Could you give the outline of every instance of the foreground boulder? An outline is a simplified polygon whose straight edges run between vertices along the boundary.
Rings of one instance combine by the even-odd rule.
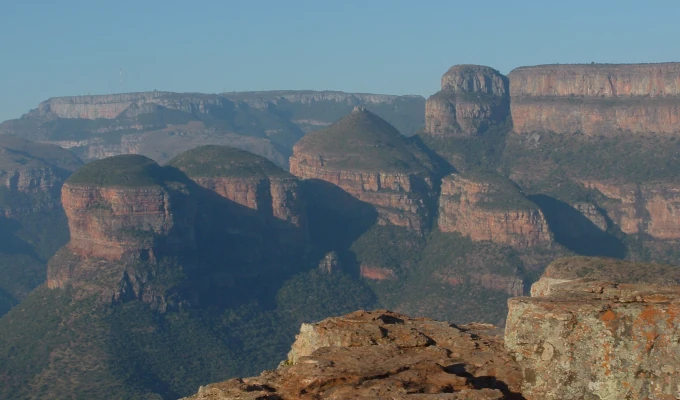
[[[532,298],[511,298],[505,334],[506,346],[523,369],[524,379],[521,392],[530,399],[680,399],[680,268],[675,267],[592,258],[575,257],[556,261],[550,266],[544,275],[532,288]]]
[[[199,393],[188,399],[198,400],[207,399],[417,399],[447,400],[460,399],[522,399],[518,392],[521,376],[519,367],[504,351],[500,340],[490,335],[492,327],[488,325],[470,326],[459,326],[422,318],[413,318],[383,310],[369,312],[359,311],[343,317],[330,318],[315,324],[303,324],[287,360],[274,371],[265,371],[259,378],[235,379],[199,388]]]

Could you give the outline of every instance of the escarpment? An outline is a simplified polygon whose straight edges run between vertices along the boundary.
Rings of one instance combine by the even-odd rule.
[[[668,134],[677,134],[680,130],[680,63],[665,63],[661,64],[602,64],[580,65],[550,65],[518,68],[509,73],[512,117],[515,133],[526,133],[546,131],[569,134],[580,131],[586,135],[609,134],[620,132]]]
[[[552,237],[545,219],[539,208],[520,193],[519,189],[511,182],[500,176],[489,174],[471,174],[452,174],[442,180],[439,208],[438,228],[443,232],[456,232],[469,237],[474,241],[489,241],[522,249],[539,245],[545,245],[552,242]]]
[[[425,133],[435,135],[473,136],[484,132],[489,126],[500,123],[506,119],[509,113],[509,103],[508,82],[507,78],[494,69],[489,67],[474,65],[459,65],[451,67],[441,78],[441,91],[430,97],[426,102],[425,119]]]
[[[124,295],[126,285],[135,285],[148,279],[147,272],[135,269],[147,263],[153,264],[163,256],[194,248],[194,207],[188,195],[188,187],[181,177],[174,176],[151,160],[143,156],[123,155],[96,161],[81,168],[69,178],[62,188],[62,200],[72,239],[48,264],[48,284],[50,288],[78,287],[117,298]]]
[[[68,151],[56,146],[31,142],[8,135],[0,135],[0,189],[5,193],[0,203],[1,213],[7,216],[21,215],[31,212],[42,211],[55,208],[59,203],[59,192],[62,184],[75,169],[79,167],[82,163],[76,156]]]
[[[423,232],[428,229],[429,220],[433,216],[432,201],[436,166],[422,150],[408,142],[398,131],[381,118],[358,106],[348,115],[327,128],[307,134],[295,146],[290,161],[291,173],[305,180],[327,182],[351,195],[359,201],[375,207],[380,223],[402,226],[418,232]]]
[[[305,210],[305,203],[299,179],[283,170],[267,159],[242,150],[223,146],[202,146],[181,154],[170,161],[168,165],[179,169],[196,183],[228,201],[219,203],[222,213],[231,214],[235,219],[239,214],[249,219],[241,224],[241,228],[246,230],[250,228],[274,232],[282,239],[291,244],[304,245],[307,235],[307,216]],[[256,228],[254,221],[263,225]],[[257,234],[254,232],[243,232],[243,234]],[[232,224],[232,230],[237,227]]]
[[[610,400],[629,398],[677,399],[680,383],[680,343],[677,338],[680,327],[680,272],[677,267],[633,263],[614,260],[575,257],[555,262],[532,288],[532,298],[511,298],[505,334],[505,345],[523,369],[522,394],[529,399],[572,399],[595,398]]]

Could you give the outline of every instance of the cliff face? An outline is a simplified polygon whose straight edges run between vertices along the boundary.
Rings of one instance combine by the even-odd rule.
[[[356,108],[351,114],[325,129],[307,135],[295,145],[290,162],[291,173],[303,179],[318,180],[330,183],[341,189],[360,201],[374,206],[379,214],[379,223],[403,226],[419,232],[426,230],[432,212],[427,204],[433,193],[433,175],[431,162],[423,152],[407,143],[395,129],[377,116],[361,108]]]
[[[662,286],[646,283],[661,278],[680,283],[676,268],[611,261],[573,258],[549,269],[550,273],[534,285],[531,298],[517,298],[509,300],[509,313],[504,342],[523,369],[524,379],[521,392],[529,399],[580,399],[587,398],[612,399],[634,398],[677,399],[680,384],[680,345],[677,334],[680,324],[680,291],[677,286]],[[603,282],[597,278],[610,278]]]
[[[518,248],[525,248],[552,243],[552,237],[545,219],[540,209],[523,196],[510,182],[499,181],[500,177],[493,181],[489,181],[455,174],[446,177],[442,180],[438,225],[441,232],[456,232],[469,237],[474,241],[489,241]]]
[[[166,246],[191,247],[193,227],[180,217],[173,200],[172,190],[161,187],[135,188],[83,186],[66,183],[62,189],[62,203],[68,219],[71,238],[68,248],[79,256],[101,258],[114,261],[120,260],[126,255],[135,258],[154,257],[154,252],[161,243]]]
[[[508,102],[508,82],[507,78],[495,70],[489,67],[473,65],[459,65],[451,67],[443,76],[441,82],[441,91],[429,98],[426,103],[425,116],[425,132],[429,134],[446,135],[473,136],[481,132],[489,126],[503,121],[509,115]]]
[[[56,146],[31,142],[11,136],[0,135],[0,187],[7,193],[0,202],[0,213],[9,216],[56,208],[59,203],[59,191],[64,180],[83,163],[72,153]]]
[[[225,107],[225,102],[232,103],[216,95],[199,94],[181,95],[175,93],[154,91],[150,92],[128,93],[107,95],[60,97],[50,99],[41,103],[38,108],[28,113],[28,117],[42,118],[91,119],[114,119],[120,116],[133,117],[143,113],[153,112],[157,106],[189,113],[208,113],[211,107]]]
[[[584,181],[583,183],[586,187],[597,190],[613,201],[603,203],[602,206],[612,220],[625,234],[647,234],[657,239],[680,239],[680,189],[676,184],[666,183],[625,184],[595,181]]]
[[[673,134],[679,132],[680,112],[680,63],[661,64],[581,65],[555,65],[517,68],[509,74],[510,83],[511,109],[515,133],[528,133],[536,131],[552,131],[558,133],[571,133],[579,131],[587,135],[613,133],[619,131],[628,131],[634,133],[646,133]]]
[[[261,235],[268,232],[277,234],[284,242],[300,246],[306,243],[307,235],[307,220],[304,197],[299,179],[283,170],[266,159],[239,149],[222,146],[202,146],[183,153],[171,160],[168,164],[180,170],[202,187],[226,200],[216,205],[223,210],[215,210],[213,214],[230,213],[232,222],[242,216],[242,222],[228,228],[234,229],[243,229],[245,235]]]
[[[161,289],[146,285],[158,271],[152,271],[147,268],[165,268],[156,264],[162,256],[195,247],[194,233],[195,208],[188,195],[188,188],[185,183],[171,180],[162,168],[150,159],[141,156],[125,155],[99,160],[89,164],[76,171],[62,187],[62,203],[67,216],[71,240],[48,264],[47,286],[51,288],[75,287],[108,300],[122,300],[130,296],[152,303],[161,303],[160,308],[165,309],[165,299]]]
[[[295,399],[370,399],[383,398],[406,399],[519,399],[519,368],[502,350],[502,345],[488,334],[490,326],[468,327],[456,327],[446,323],[425,319],[415,319],[387,311],[359,311],[343,317],[330,318],[316,324],[303,324],[286,362],[273,371],[268,371],[256,378],[234,379],[200,388],[198,393],[188,399],[276,398]]]

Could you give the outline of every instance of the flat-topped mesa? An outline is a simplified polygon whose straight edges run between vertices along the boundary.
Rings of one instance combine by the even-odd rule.
[[[307,134],[294,147],[290,163],[291,173],[303,179],[312,179],[328,182],[340,188],[362,202],[367,203],[375,207],[379,215],[379,222],[383,224],[389,223],[422,232],[428,229],[428,222],[434,211],[429,204],[433,195],[434,163],[423,151],[410,143],[391,125],[379,117],[358,106],[348,115],[327,128]]]
[[[539,208],[522,194],[514,183],[499,175],[488,173],[451,174],[442,180],[438,223],[439,229],[443,232],[456,232],[469,237],[474,241],[489,241],[522,249],[535,246],[551,244],[553,239],[544,216]]]
[[[425,133],[436,135],[472,136],[482,133],[490,126],[504,121],[509,114],[508,79],[493,68],[476,65],[457,65],[452,67],[442,76],[441,83],[442,90],[429,98],[426,103],[426,120]]]
[[[51,98],[39,104],[38,108],[30,111],[26,117],[47,118],[114,119],[120,116],[132,117],[153,111],[154,107],[158,106],[190,113],[209,113],[211,108],[222,108],[233,103],[229,99],[213,94],[187,93],[178,93],[153,91],[147,92],[63,97]]]
[[[522,393],[528,399],[573,399],[594,398],[609,400],[632,398],[677,399],[680,383],[680,342],[677,335],[680,330],[680,269],[672,266],[627,262],[619,260],[583,257],[571,257],[558,260],[549,266],[544,275],[532,288],[532,298],[514,298],[509,300],[509,312],[505,333],[505,345],[523,369]]]
[[[369,311],[358,311],[342,317],[329,318],[315,324],[303,324],[286,361],[273,371],[266,371],[259,377],[229,380],[200,388],[197,394],[189,398],[193,400],[252,399],[421,399],[482,400],[519,399],[520,373],[519,367],[503,350],[502,343],[489,334],[491,326],[455,326],[451,324],[423,318],[414,318],[383,310]]]
[[[549,65],[517,68],[509,74],[510,81],[511,109],[515,133],[550,131],[558,133],[610,134],[620,132],[668,134],[680,134],[680,63],[663,63],[659,64],[617,64]]]
[[[227,204],[224,211],[237,215],[241,206],[250,211],[254,211],[254,217],[268,229],[276,229],[282,238],[300,244],[305,241],[307,234],[307,222],[304,199],[301,192],[300,180],[263,157],[236,148],[209,145],[199,147],[185,152],[172,159],[167,165],[177,168],[202,187],[216,193],[237,207],[231,207]]]
[[[193,223],[186,197],[187,187],[152,160],[139,155],[122,155],[95,161],[79,169],[67,180],[62,189],[62,201],[68,220],[71,238],[67,249],[84,258],[98,258],[114,261],[130,258],[135,259],[154,259],[158,251],[170,250],[177,251],[194,246]]]

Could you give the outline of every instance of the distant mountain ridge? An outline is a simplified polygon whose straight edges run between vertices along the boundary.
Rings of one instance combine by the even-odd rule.
[[[141,154],[162,163],[182,152],[201,145],[226,145],[246,150],[265,157],[285,168],[293,146],[305,133],[331,124],[350,112],[354,106],[364,106],[394,125],[403,135],[410,136],[424,125],[424,97],[411,95],[403,96],[332,91],[305,91],[236,92],[217,94],[191,93],[178,93],[159,91],[98,95],[56,97],[44,101],[18,119],[6,121],[0,124],[0,134],[12,134],[26,139],[58,145],[71,150],[86,161],[122,154]]]

